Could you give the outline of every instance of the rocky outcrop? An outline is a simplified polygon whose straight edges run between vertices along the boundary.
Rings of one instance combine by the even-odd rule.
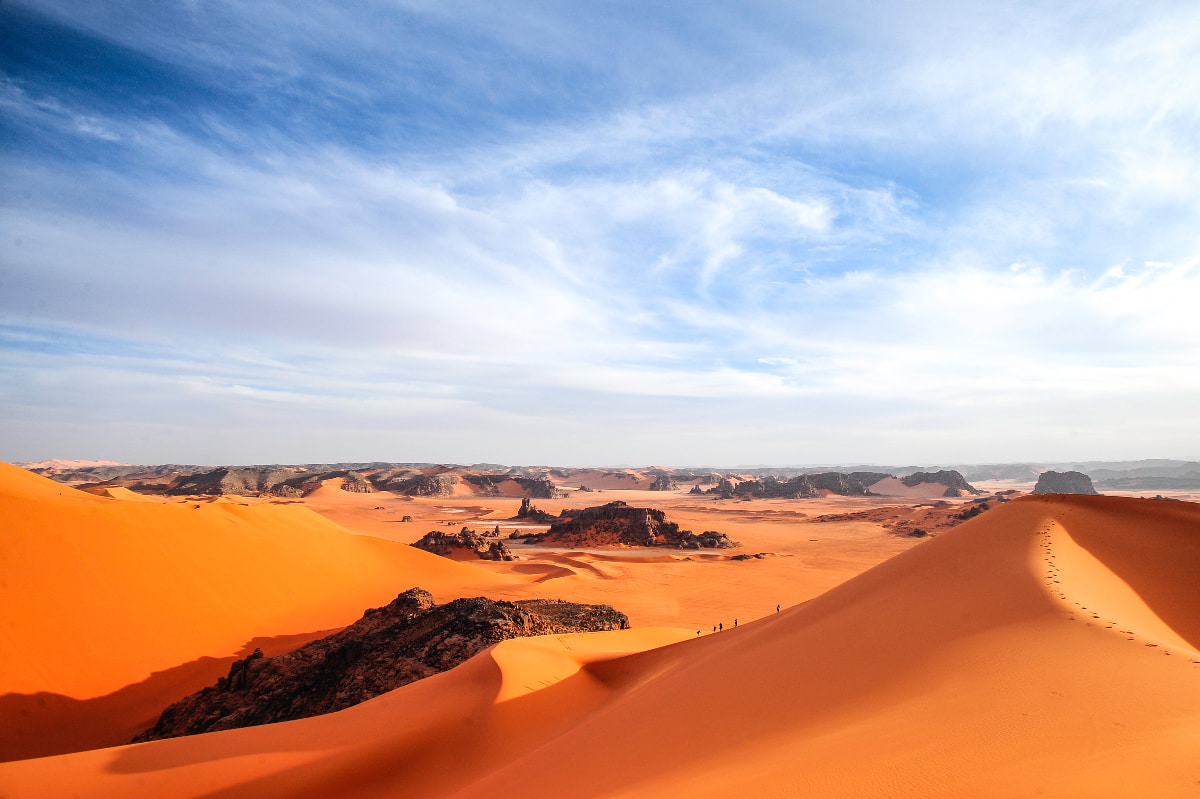
[[[515,482],[527,493],[528,497],[546,499],[564,498],[567,492],[558,488],[546,477],[532,478],[515,476],[510,478]]]
[[[341,490],[351,493],[373,493],[375,489],[362,474],[355,472],[351,472],[342,480]]]
[[[844,496],[866,496],[870,494],[868,487],[889,475],[864,472],[845,474],[837,472],[820,472],[795,476],[785,481],[771,475],[766,476],[759,480],[744,480],[734,487],[726,480],[721,480],[717,487],[705,493],[715,493],[723,498],[738,497],[761,498],[782,498],[791,499],[819,497],[826,493]]]
[[[289,481],[295,481],[298,476],[296,470],[265,468],[220,468],[209,471],[181,476],[164,492],[170,495],[184,495],[217,496],[231,494],[250,496],[275,493]]]
[[[452,495],[454,486],[459,482],[459,476],[449,473],[429,475],[420,475],[398,481],[388,485],[387,490],[410,496],[428,496],[435,497]]]
[[[912,487],[925,483],[931,483],[946,486],[945,497],[959,497],[965,494],[978,495],[983,493],[969,484],[957,470],[941,470],[936,472],[927,472],[921,471],[915,472],[903,478],[902,482],[905,486]]]
[[[539,523],[552,523],[556,521],[558,517],[537,508],[532,502],[528,496],[522,499],[521,505],[514,519]],[[515,534],[509,537],[518,537],[519,534]]]
[[[502,640],[525,636],[623,629],[628,627],[628,618],[607,605],[586,605],[554,600],[525,600],[514,603],[479,598],[463,599],[436,606],[430,593],[415,587],[401,594],[389,605],[367,611],[359,621],[336,634],[276,657],[263,657],[261,650],[233,664],[228,675],[212,685],[168,707],[153,727],[133,740],[139,742],[304,718],[340,710],[436,673],[448,670]]]
[[[677,489],[677,484],[673,481],[667,473],[658,473],[655,478],[654,482],[649,486],[649,490],[656,491],[672,491]]]
[[[1058,472],[1054,471],[1048,471],[1041,474],[1032,493],[1037,494],[1069,494],[1092,495],[1098,494],[1093,485],[1091,479],[1087,475],[1077,471]]]
[[[621,500],[604,505],[575,510],[565,510],[545,533],[519,534],[525,543],[552,544],[575,547],[632,546],[694,549],[707,548],[727,548],[739,546],[723,534],[715,531],[706,531],[698,535],[686,530],[681,530],[676,523],[667,521],[664,512],[656,509],[632,507]]]
[[[503,561],[511,561],[517,559],[505,544],[498,540],[488,540],[463,526],[459,533],[454,534],[437,531],[432,531],[410,546],[448,558],[477,557],[484,560]]]

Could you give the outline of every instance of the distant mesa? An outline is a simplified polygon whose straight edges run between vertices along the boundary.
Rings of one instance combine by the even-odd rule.
[[[500,496],[511,495],[514,489],[528,497],[547,499],[565,498],[568,492],[555,486],[549,478],[544,476],[532,477],[517,475],[505,475],[501,476],[468,474],[463,476],[464,480],[472,486],[477,494]]]
[[[387,479],[381,482],[380,487],[387,491],[410,496],[442,497],[451,495],[459,481],[459,476],[450,473],[428,475],[404,476],[397,479]]]
[[[1046,471],[1039,476],[1037,483],[1032,494],[1061,494],[1098,495],[1091,480],[1087,475],[1077,471],[1058,472],[1054,471]]]
[[[437,531],[431,531],[410,546],[438,555],[456,560],[468,560],[479,559],[495,561],[511,561],[517,559],[504,542],[497,540],[488,540],[464,526],[459,533],[454,534]]]
[[[715,495],[723,499],[740,498],[768,498],[801,499],[833,495],[842,496],[871,496],[877,492],[872,488],[889,483],[904,488],[911,488],[927,484],[944,486],[943,496],[954,497],[981,493],[967,482],[958,471],[943,470],[935,472],[917,471],[900,480],[888,473],[865,471],[848,472],[817,472],[795,475],[785,480],[770,474],[757,479],[746,479],[734,484],[729,478],[721,478],[714,487],[703,491],[696,485],[690,493]]]
[[[584,548],[613,546],[664,547],[687,549],[715,548],[720,549],[740,546],[720,532],[708,531],[698,534],[679,528],[678,524],[666,520],[664,512],[658,509],[633,507],[622,501],[615,501],[604,505],[575,510],[564,510],[547,531],[542,533],[514,533],[510,538],[520,537],[524,543],[558,545]]]
[[[946,486],[945,497],[959,497],[965,494],[976,495],[983,493],[969,484],[957,470],[940,470],[936,472],[917,471],[903,478],[902,482],[905,486],[914,487],[923,484],[938,484]]]
[[[710,493],[716,493],[724,498],[738,497],[761,498],[813,498],[831,494],[845,496],[866,496],[870,494],[869,486],[889,475],[860,472],[845,474],[837,472],[819,472],[799,475],[784,481],[770,474],[759,480],[747,480],[739,482],[736,486],[729,486],[727,480],[721,480],[715,489],[710,489]]]
[[[609,606],[540,599],[503,602],[480,597],[455,600],[438,606],[429,592],[413,587],[386,606],[368,610],[359,621],[337,633],[277,657],[265,657],[260,650],[232,665],[228,674],[215,684],[168,706],[154,726],[134,739],[134,743],[311,717],[344,709],[425,677],[450,669],[496,643],[516,637],[627,629],[628,617]]]
[[[141,494],[176,496],[209,496],[234,495],[299,499],[327,485],[352,493],[388,492],[407,496],[431,498],[461,496],[560,499],[578,491],[622,490],[685,491],[727,499],[794,499],[827,496],[926,496],[941,483],[945,487],[936,493],[976,493],[956,470],[917,472],[901,480],[889,473],[871,470],[847,471],[757,468],[740,473],[650,467],[638,469],[573,469],[476,464],[470,466],[416,463],[349,463],[231,467],[192,466],[74,465],[65,462],[35,470],[57,481],[83,489],[122,487]],[[910,483],[919,480],[934,481],[911,488]],[[562,486],[575,486],[574,492]]]
[[[213,470],[190,474],[179,475],[163,487],[162,493],[175,496],[192,495],[207,496],[218,496],[227,494],[250,495],[273,493],[280,487],[287,486],[286,495],[303,495],[302,480],[296,481],[297,473],[288,469],[218,468]],[[134,490],[146,490],[149,486],[129,486]]]

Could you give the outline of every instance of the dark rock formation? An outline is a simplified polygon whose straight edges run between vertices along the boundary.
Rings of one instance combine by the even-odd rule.
[[[880,473],[858,472],[847,474],[835,472],[820,472],[794,476],[786,481],[769,474],[760,480],[746,480],[733,487],[726,480],[722,480],[715,489],[710,489],[707,493],[717,493],[723,498],[735,496],[746,498],[785,498],[790,499],[819,497],[824,492],[845,496],[866,496],[870,494],[868,487],[889,475]]]
[[[522,501],[521,505],[515,517],[515,519],[541,523],[553,523],[558,518],[552,514],[539,510],[531,501],[527,496]],[[518,537],[518,533],[509,537]]]
[[[459,476],[449,473],[429,475],[419,475],[388,484],[387,490],[411,496],[447,496],[453,493],[453,488],[459,481]]]
[[[921,471],[915,472],[903,478],[902,483],[907,486],[912,487],[925,483],[932,483],[946,486],[945,497],[957,497],[967,494],[977,495],[983,493],[969,484],[957,470],[941,470],[936,472],[925,472]]]
[[[673,482],[668,474],[664,472],[661,472],[656,475],[654,482],[649,486],[649,490],[656,491],[669,491],[676,490],[677,484]]]
[[[722,499],[728,499],[734,497],[734,487],[731,481],[725,478],[721,478],[716,486],[705,491],[706,494],[715,494]]]
[[[563,498],[567,492],[557,488],[547,477],[533,478],[514,476],[512,478],[526,492],[529,497],[547,499]]]
[[[954,516],[956,519],[965,521],[975,517],[988,510],[990,506],[985,502],[972,505]]]
[[[281,495],[279,490],[285,486],[298,490],[295,484],[299,474],[294,470],[262,468],[219,468],[209,471],[179,476],[164,492],[170,495],[193,495],[216,496],[230,494],[247,495],[274,494]],[[299,480],[312,479],[307,474]],[[285,495],[292,495],[290,491]]]
[[[341,490],[352,493],[373,493],[375,489],[373,487],[362,474],[355,472],[350,472],[343,480]]]
[[[510,561],[517,559],[504,543],[497,540],[489,541],[464,526],[459,533],[453,534],[436,531],[432,531],[410,546],[445,557],[453,558],[457,555],[473,555],[485,560]]]
[[[676,523],[667,521],[663,512],[657,509],[632,507],[620,500],[605,505],[576,510],[564,510],[548,531],[541,533],[520,534],[525,543],[543,543],[577,547],[618,546],[668,547],[692,549],[707,548],[728,548],[738,546],[722,533],[708,530],[698,535],[686,530],[681,530]]]
[[[1098,493],[1095,489],[1089,477],[1081,472],[1073,471],[1062,472],[1048,471],[1041,474],[1032,493],[1037,494],[1071,494],[1094,495]]]
[[[695,484],[692,488],[688,493],[693,495],[704,494],[703,490],[700,488],[699,484]]]
[[[628,618],[607,605],[585,605],[555,600],[493,601],[485,598],[461,599],[438,606],[429,593],[416,587],[401,594],[389,606],[368,610],[358,622],[335,634],[278,657],[263,657],[261,650],[233,664],[226,678],[166,708],[156,725],[133,740],[139,742],[303,718],[341,710],[414,681],[451,668],[500,641],[518,637],[628,628]]]

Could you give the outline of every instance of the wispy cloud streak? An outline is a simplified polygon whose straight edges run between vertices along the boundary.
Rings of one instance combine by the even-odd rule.
[[[321,432],[305,459],[370,457],[514,461],[799,462],[1165,455],[1200,432],[1186,408],[1200,400],[1200,343],[1192,317],[1200,292],[1200,193],[1194,142],[1200,139],[1200,15],[1184,5],[1153,3],[1138,11],[981,4],[878,11],[888,18],[761,4],[699,4],[686,13],[609,4],[564,10],[530,4],[498,11],[478,4],[369,3],[353,11],[332,5],[162,4],[130,19],[122,3],[5,5],[0,198],[0,413],[11,460],[83,454],[124,459],[197,460],[171,445],[217,460],[282,460],[295,437],[266,418]],[[212,437],[201,431],[222,425],[241,434]],[[1081,419],[1105,432],[1080,437]]]

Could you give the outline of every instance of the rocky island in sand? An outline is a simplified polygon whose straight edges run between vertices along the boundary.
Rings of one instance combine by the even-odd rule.
[[[401,594],[388,605],[367,611],[359,621],[339,632],[278,656],[264,656],[260,649],[231,665],[229,673],[210,686],[169,706],[153,727],[134,738],[134,743],[303,718],[339,711],[423,678],[450,669],[498,642],[519,637],[627,629],[628,617],[608,607],[538,599],[498,602],[482,598],[463,598],[438,606],[429,592],[414,588]]]
[[[667,520],[664,512],[658,509],[633,507],[618,499],[605,505],[563,511],[559,519],[555,520],[547,531],[540,533],[513,533],[511,537],[516,538],[527,544],[552,545],[582,548],[620,546],[647,547],[667,547],[683,549],[724,549],[740,546],[721,533],[712,530],[697,534],[679,528],[679,524]]]

